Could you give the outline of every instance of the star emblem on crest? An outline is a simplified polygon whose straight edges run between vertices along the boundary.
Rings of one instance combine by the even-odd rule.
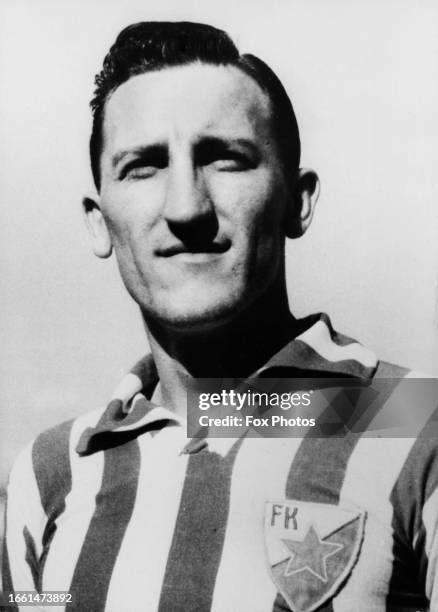
[[[341,544],[324,541],[320,537],[314,526],[311,524],[302,542],[284,539],[282,540],[287,549],[292,555],[288,563],[283,575],[287,577],[305,570],[310,572],[325,584],[328,580],[326,560],[340,550],[345,547]]]

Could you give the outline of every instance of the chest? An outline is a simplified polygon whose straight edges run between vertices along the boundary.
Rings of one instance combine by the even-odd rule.
[[[187,456],[176,452],[161,453],[134,443],[131,448],[106,457],[100,467],[84,469],[66,500],[65,512],[56,519],[56,530],[45,562],[43,583],[44,589],[73,590],[83,609],[132,610],[281,610],[278,592],[280,586],[291,599],[301,591],[311,592],[314,599],[329,600],[336,594],[336,610],[352,611],[352,602],[365,601],[369,611],[372,601],[378,607],[385,600],[395,571],[402,571],[394,557],[394,542],[391,505],[388,492],[395,475],[375,476],[372,487],[363,482],[368,472],[361,460],[352,474],[339,460],[316,468],[315,456],[296,441],[247,440],[245,445],[230,443],[224,452],[206,451]]]

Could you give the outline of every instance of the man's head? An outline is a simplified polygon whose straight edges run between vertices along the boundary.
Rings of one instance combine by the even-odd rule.
[[[99,195],[84,201],[96,255],[108,256],[114,246],[124,283],[146,317],[173,328],[196,329],[219,324],[242,310],[284,280],[284,237],[303,234],[310,221],[318,187],[316,175],[299,170],[300,142],[293,108],[278,78],[261,60],[250,55],[240,56],[235,46],[225,33],[209,26],[187,23],[151,23],[139,23],[122,31],[105,59],[103,70],[96,78],[97,89],[92,103],[94,118],[90,147],[93,175]]]
[[[145,73],[198,62],[209,65],[224,66],[234,66],[255,80],[271,101],[272,126],[280,151],[281,158],[288,169],[299,167],[300,157],[300,140],[298,127],[291,102],[280,81],[272,70],[261,59],[249,54],[240,55],[235,45],[226,33],[209,25],[186,22],[143,22],[126,27],[119,35],[105,58],[102,71],[96,77],[96,86],[95,95],[91,103],[93,114],[92,134],[90,140],[90,153],[92,172],[96,187],[100,190],[100,159],[103,142],[102,128],[104,119],[105,103],[114,91],[131,77]]]

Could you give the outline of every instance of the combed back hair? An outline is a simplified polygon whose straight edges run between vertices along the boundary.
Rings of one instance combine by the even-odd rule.
[[[277,142],[283,167],[288,176],[293,175],[293,170],[298,169],[300,160],[300,143],[299,132],[295,115],[291,102],[282,84],[273,71],[262,60],[251,54],[241,55],[230,37],[223,31],[208,25],[188,22],[141,22],[129,26],[122,30],[104,59],[102,71],[94,77],[96,87],[91,104],[93,119],[90,147],[91,168],[95,184],[99,191],[101,182],[100,161],[103,144],[103,122],[106,102],[117,88],[134,76],[175,66],[181,66],[197,62],[213,65],[234,66],[252,78],[267,95],[271,102],[272,124],[273,132]]]

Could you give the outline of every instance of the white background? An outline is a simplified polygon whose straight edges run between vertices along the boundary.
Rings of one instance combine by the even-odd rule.
[[[0,7],[0,190],[1,204],[0,247],[0,486],[18,450],[43,428],[105,403],[120,376],[148,348],[136,308],[125,294],[114,263],[93,258],[81,218],[80,199],[91,183],[87,153],[93,78],[120,28],[136,21],[152,19],[182,19],[204,21],[228,30],[242,50],[258,54],[278,72],[293,100],[301,130],[303,146],[303,165],[314,167],[321,175],[322,191],[314,224],[306,237],[288,246],[288,280],[292,309],[299,316],[318,310],[328,311],[337,329],[360,339],[385,359],[438,374],[437,284],[438,272],[438,25],[438,3],[434,0],[323,0],[144,1],[2,0]]]

